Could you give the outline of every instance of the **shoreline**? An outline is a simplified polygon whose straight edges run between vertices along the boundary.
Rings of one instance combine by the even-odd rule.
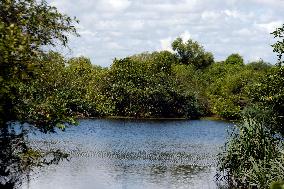
[[[221,117],[214,115],[210,116],[206,116],[195,119],[179,117],[138,117],[120,116],[109,116],[93,117],[83,116],[79,116],[75,119],[101,119],[118,120],[122,119],[129,120],[203,120],[220,121],[237,121],[235,120],[231,120],[225,119]]]

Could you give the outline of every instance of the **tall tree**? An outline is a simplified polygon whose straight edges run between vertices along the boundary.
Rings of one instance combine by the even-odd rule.
[[[188,41],[184,42],[183,42],[182,38],[178,38],[172,43],[172,47],[175,52],[176,50],[176,55],[179,59],[181,63],[187,65],[191,64],[195,66],[198,69],[202,69],[209,66],[210,65],[214,62],[214,58],[212,53],[208,52],[206,52],[202,46],[198,44],[199,43],[190,39]]]
[[[277,40],[275,44],[272,45],[273,51],[278,53],[278,65],[272,69],[269,73],[263,76],[261,82],[257,83],[250,91],[252,101],[255,103],[260,103],[262,109],[269,109],[271,112],[271,118],[275,119],[271,125],[271,129],[277,132],[280,132],[284,137],[284,68],[283,64],[284,44],[284,23],[281,28],[276,28],[276,30],[272,33]]]
[[[229,55],[225,61],[226,64],[231,64],[240,65],[244,65],[244,61],[242,57],[243,56],[238,55],[240,54],[234,53],[236,54],[231,54],[230,57]]]
[[[23,116],[17,116],[23,114],[20,105],[22,101],[19,90],[23,85],[27,85],[31,78],[36,77],[36,71],[38,66],[35,60],[39,58],[43,53],[43,47],[48,46],[54,46],[58,44],[67,45],[69,33],[77,35],[75,27],[76,20],[66,15],[59,12],[55,7],[47,5],[46,1],[26,0],[2,0],[0,3],[0,47],[0,89],[1,93],[0,98],[0,122],[2,128],[7,122],[11,121],[34,122],[27,117]],[[57,124],[51,122],[47,124]]]
[[[39,81],[44,78],[39,62],[44,56],[44,47],[60,44],[66,47],[68,40],[68,35],[73,34],[77,35],[75,27],[76,20],[66,15],[59,12],[55,7],[47,5],[46,1],[30,0],[1,0],[0,3],[0,150],[0,188],[14,188],[16,183],[21,181],[21,176],[31,164],[31,160],[40,158],[41,155],[30,149],[26,143],[24,133],[18,134],[9,129],[10,123],[17,121],[22,123],[26,122],[38,127],[44,131],[52,131],[55,126],[62,127],[62,123],[75,121],[70,116],[69,111],[64,107],[64,103],[59,103],[58,98],[49,97],[47,98],[41,98],[48,96],[40,94],[42,91],[37,88],[34,81]]]

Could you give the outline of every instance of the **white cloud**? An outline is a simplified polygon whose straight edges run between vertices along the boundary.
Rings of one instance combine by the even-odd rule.
[[[159,2],[153,1],[147,3],[143,3],[143,1],[139,1],[141,2],[140,5],[144,6],[146,10],[151,10],[159,12],[165,12],[169,14],[178,12],[181,13],[185,13],[190,11],[194,11],[194,9],[196,9],[198,4],[198,0],[181,0],[179,1],[169,1],[167,2],[163,1]]]
[[[123,32],[112,31],[108,32],[109,35],[113,37],[120,37],[124,34],[121,33]]]
[[[111,6],[112,10],[117,11],[122,11],[129,7],[131,3],[131,1],[127,0],[104,0],[104,2],[108,5],[106,6]]]
[[[122,46],[115,42],[109,42],[108,44],[107,42],[107,47],[114,50],[120,50],[124,49]]]
[[[240,36],[245,37],[252,35],[253,35],[254,32],[247,28],[243,28],[241,29],[233,32],[233,33]]]
[[[103,20],[99,21],[95,24],[97,28],[95,29],[105,30],[116,29],[118,26],[119,28],[120,22],[121,21],[115,20]]]
[[[253,59],[261,57],[266,61],[272,61],[276,60],[275,56],[272,52],[271,45],[273,42],[272,35],[268,34],[278,26],[283,23],[284,13],[283,9],[284,5],[284,0],[228,0],[224,1],[216,0],[121,0],[94,0],[96,1],[82,0],[73,1],[67,0],[46,0],[70,16],[76,16],[80,21],[78,28],[81,38],[70,37],[70,47],[73,51],[73,55],[79,54],[90,57],[94,64],[99,64],[105,66],[111,65],[111,60],[115,57],[122,57],[141,52],[159,50],[170,50],[172,41],[179,36],[186,40],[190,38],[196,40],[203,45],[205,49],[212,52],[218,61],[224,59],[233,52],[241,52],[245,60]]]
[[[180,36],[183,40],[184,41],[188,41],[191,37],[190,33],[186,30],[186,31],[181,34]]]
[[[92,31],[88,30],[82,30],[78,32],[82,37],[92,37],[96,36],[97,32]]]
[[[284,1],[282,0],[253,0],[254,2],[270,6],[277,7],[283,7],[284,5]]]
[[[171,44],[173,41],[174,40],[170,37],[163,39],[160,40],[161,48],[160,46],[161,50],[165,50],[172,51]]]
[[[219,18],[220,18],[221,15],[220,12],[212,11],[204,11],[203,13],[202,11],[201,17],[202,19],[207,21],[208,20],[213,21]]]
[[[234,10],[224,10],[225,15],[229,17],[238,18],[239,18],[240,14],[238,11]]]
[[[265,31],[269,33],[270,33],[276,29],[276,28],[281,26],[283,23],[283,21],[273,21],[271,22],[259,24],[256,25]]]
[[[131,21],[128,26],[130,29],[135,30],[140,30],[144,28],[144,21],[140,20],[135,20],[137,21]]]

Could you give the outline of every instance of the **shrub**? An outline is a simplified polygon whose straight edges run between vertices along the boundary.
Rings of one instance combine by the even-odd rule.
[[[221,173],[216,177],[220,180],[224,180],[228,183],[230,187],[245,188],[269,188],[274,181],[279,181],[284,180],[284,161],[283,140],[277,136],[272,134],[270,130],[267,129],[264,122],[257,121],[253,118],[247,117],[237,126],[230,139],[226,145],[224,151],[219,154],[218,163],[218,169]]]

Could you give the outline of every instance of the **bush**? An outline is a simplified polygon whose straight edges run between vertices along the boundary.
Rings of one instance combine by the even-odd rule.
[[[261,80],[261,82],[257,83],[250,88],[249,93],[251,100],[253,104],[258,104],[264,109],[266,108],[271,110],[272,114],[271,115],[276,123],[276,124],[271,125],[271,129],[282,134],[284,137],[284,67],[282,66],[276,66],[278,67],[273,67],[273,69],[268,74],[263,76]]]
[[[218,163],[218,170],[222,173],[217,178],[226,181],[230,187],[245,188],[260,188],[262,189],[270,187],[274,181],[279,181],[284,180],[284,161],[283,140],[280,138],[272,134],[270,130],[268,130],[264,123],[249,117],[244,119],[244,121],[237,126],[223,152],[219,154]]]

